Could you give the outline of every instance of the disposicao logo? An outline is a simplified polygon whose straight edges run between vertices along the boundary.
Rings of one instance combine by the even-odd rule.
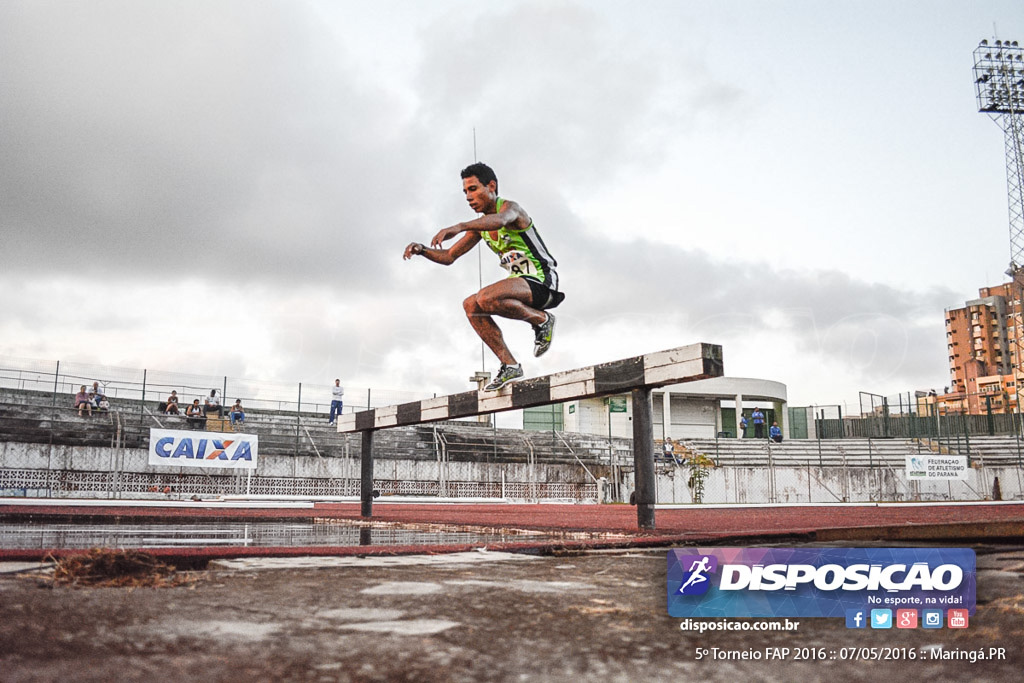
[[[976,561],[974,550],[959,548],[702,548],[668,551],[667,598],[669,615],[677,617],[845,617],[848,627],[892,628],[895,610],[916,610],[956,608],[973,615],[975,604]],[[887,612],[889,619],[875,620]]]
[[[708,574],[714,574],[717,568],[717,558],[712,555],[694,555],[679,557],[681,565],[689,567],[684,577],[683,582],[678,591],[680,595],[701,595],[706,593],[711,584]]]

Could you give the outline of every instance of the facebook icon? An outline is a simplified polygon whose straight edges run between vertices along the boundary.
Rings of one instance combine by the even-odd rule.
[[[866,613],[864,609],[846,609],[846,628],[866,628]]]

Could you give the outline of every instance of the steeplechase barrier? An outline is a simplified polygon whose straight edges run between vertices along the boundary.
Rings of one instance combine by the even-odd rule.
[[[338,433],[360,432],[362,436],[361,479],[360,493],[362,517],[371,517],[373,498],[373,441],[375,430],[484,415],[575,400],[630,393],[633,411],[633,450],[636,481],[635,497],[639,529],[654,529],[655,476],[652,390],[664,386],[723,376],[722,349],[720,345],[698,343],[677,348],[520,381],[507,385],[497,392],[471,391],[347,414],[338,418]]]

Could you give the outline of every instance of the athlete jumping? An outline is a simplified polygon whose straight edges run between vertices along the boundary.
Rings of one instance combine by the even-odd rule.
[[[710,569],[709,565],[710,557],[704,556],[698,561],[694,561],[689,568],[690,575],[686,582],[681,585],[678,591],[680,594],[691,585],[705,582],[709,579],[703,574]]]
[[[545,310],[558,306],[565,297],[558,290],[557,263],[547,250],[528,214],[516,202],[498,197],[498,182],[494,171],[484,163],[475,163],[462,170],[463,190],[470,207],[481,217],[442,229],[431,240],[430,247],[414,242],[405,247],[403,260],[419,254],[436,264],[449,265],[468,252],[482,239],[500,258],[500,265],[509,272],[508,278],[487,286],[464,300],[463,306],[471,326],[502,363],[498,374],[484,389],[490,392],[523,377],[523,371],[506,344],[501,331],[492,316],[526,321],[533,326],[535,334],[534,355],[538,357],[547,352],[552,340],[555,317]],[[462,233],[466,233],[446,249],[442,244]]]

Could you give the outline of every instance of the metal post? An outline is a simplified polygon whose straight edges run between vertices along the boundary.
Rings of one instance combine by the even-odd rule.
[[[652,390],[648,388],[632,389],[634,470],[636,482],[635,497],[637,509],[638,527],[642,529],[655,529],[655,504],[656,500],[655,479]]]
[[[908,407],[909,421],[910,437],[912,440],[916,438],[916,433],[915,416],[913,404],[911,403],[911,399],[910,392],[908,392]]]
[[[964,428],[965,446],[968,468],[971,463],[970,436],[970,431],[968,419],[965,418],[963,421]]]
[[[147,370],[143,369],[142,389],[139,414],[140,416],[140,424],[144,421],[145,411],[145,400],[147,381]]]
[[[990,395],[985,395],[986,407],[987,425],[989,436],[994,436],[995,431],[994,428],[994,421],[992,412],[991,399]]]
[[[607,412],[606,410],[608,432],[609,472],[613,488],[613,502],[619,501],[621,497],[621,493],[619,483],[616,474],[614,459],[614,448],[612,438],[611,415],[611,404],[612,396],[606,399]]]
[[[821,441],[821,436],[819,431],[817,434],[817,440],[819,460],[819,468],[823,468],[823,461]]]
[[[1018,467],[1022,467],[1021,439],[1020,426],[1021,415],[1020,396],[1018,386],[1017,386],[1021,380],[1015,374],[1015,384],[1014,388],[1015,394],[1016,409],[1017,413],[1013,424],[1018,460]]]
[[[58,418],[57,407],[56,403],[59,383],[59,371],[60,363],[59,359],[56,363],[54,378],[54,389],[51,404],[50,434],[49,436],[50,448],[51,458],[52,456],[52,450],[54,431]]]
[[[882,418],[883,436],[887,438],[890,436],[890,420],[888,400],[885,396],[882,399]]]
[[[51,406],[54,409],[56,409],[56,402],[58,390],[59,375],[59,371],[60,361],[56,361],[55,376],[54,385],[54,389]]]
[[[296,417],[295,440],[295,450],[294,452],[295,456],[299,456],[301,421],[301,391],[302,387],[301,382],[298,385],[298,399]]]
[[[374,430],[369,429],[362,432],[361,473],[361,517],[372,517],[373,491],[373,446]]]

